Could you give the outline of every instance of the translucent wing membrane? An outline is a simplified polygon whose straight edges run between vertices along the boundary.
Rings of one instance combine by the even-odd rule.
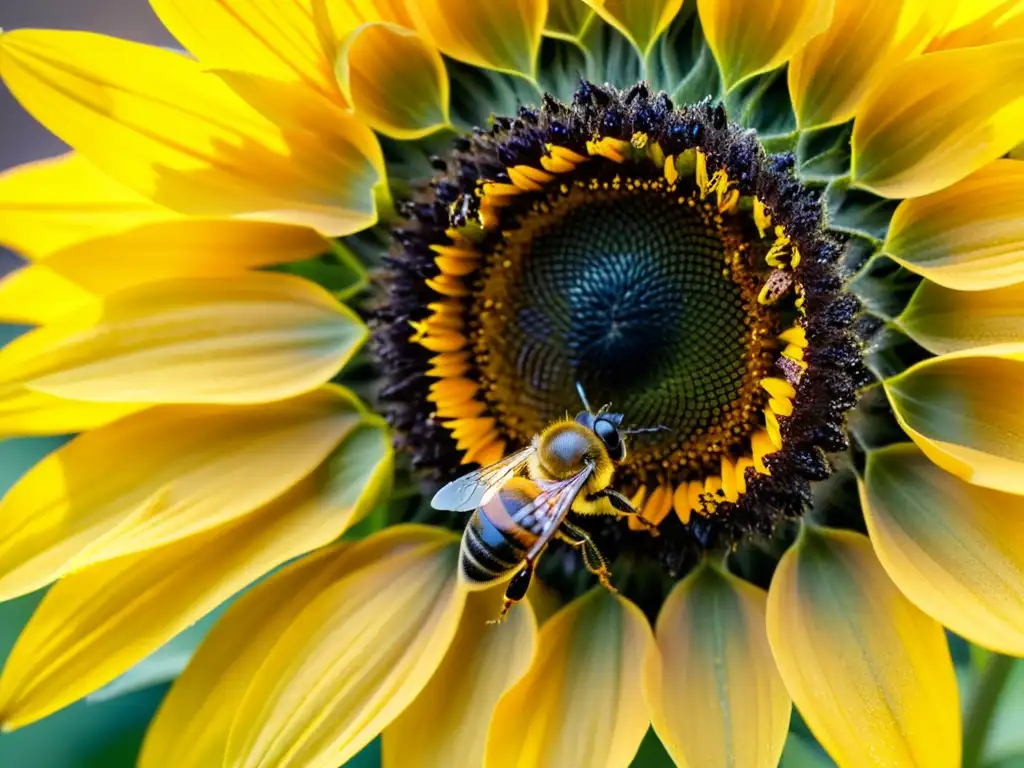
[[[531,503],[521,508],[515,517],[518,524],[533,531],[538,537],[526,556],[527,561],[534,559],[548,542],[568,513],[576,497],[594,469],[594,464],[588,464],[585,468],[572,478],[552,484],[538,495]]]
[[[439,510],[458,511],[473,511],[486,502],[524,466],[535,449],[531,445],[513,453],[494,464],[469,473],[445,485],[433,497],[431,503],[432,507]]]

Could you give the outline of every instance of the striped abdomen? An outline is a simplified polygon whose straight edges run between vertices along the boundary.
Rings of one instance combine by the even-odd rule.
[[[508,576],[520,566],[530,547],[536,541],[537,535],[514,522],[514,517],[521,508],[532,501],[539,492],[539,488],[531,480],[516,477],[512,479],[490,500],[474,512],[464,532],[462,540],[460,558],[462,574],[467,582],[482,586],[496,582]]]

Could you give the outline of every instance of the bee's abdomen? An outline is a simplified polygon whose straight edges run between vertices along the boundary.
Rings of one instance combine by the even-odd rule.
[[[518,568],[536,537],[513,521],[513,515],[524,505],[530,503],[539,491],[533,482],[524,478],[514,478],[497,494],[473,514],[464,532],[461,549],[461,567],[464,578],[471,583],[488,584],[502,579]]]

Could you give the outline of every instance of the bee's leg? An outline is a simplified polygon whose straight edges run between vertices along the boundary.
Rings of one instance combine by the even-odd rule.
[[[587,496],[587,500],[595,500],[601,498],[607,499],[612,509],[612,514],[618,517],[635,517],[648,531],[652,536],[656,536],[660,533],[655,525],[643,517],[640,510],[632,504],[630,500],[618,491],[610,488],[606,488]]]
[[[632,504],[630,500],[618,491],[610,488],[606,488],[590,494],[586,497],[588,501],[595,501],[599,499],[607,499],[614,512],[624,516],[635,515],[640,516],[640,510]]]
[[[527,560],[517,573],[510,580],[505,592],[502,608],[497,619],[488,622],[488,624],[498,624],[503,622],[512,606],[524,598],[530,585],[534,571],[534,560]]]
[[[599,582],[612,593],[618,593],[610,581],[611,574],[607,561],[587,532],[564,520],[557,535],[565,542],[580,550],[585,567],[598,578]]]

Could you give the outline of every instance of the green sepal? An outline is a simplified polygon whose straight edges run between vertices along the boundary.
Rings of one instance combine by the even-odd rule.
[[[921,282],[922,278],[884,255],[878,254],[870,258],[848,284],[848,289],[854,292],[870,312],[887,320],[895,318],[903,313]]]
[[[725,97],[725,106],[729,118],[745,127],[756,130],[760,139],[768,151],[780,151],[792,149],[796,140],[796,119],[789,96],[785,66],[766,73],[749,78],[734,86]]]
[[[851,436],[862,451],[876,450],[896,443],[905,442],[909,439],[894,417],[891,407],[881,386],[874,386],[862,392],[857,404],[848,416],[848,429]]]
[[[695,3],[684,3],[683,9],[655,45],[649,60],[658,64],[651,72],[655,87],[666,91],[677,106],[698,102],[707,97],[717,97],[722,88],[718,66],[703,34]]]
[[[828,183],[849,175],[851,154],[850,143],[852,132],[852,121],[841,125],[802,132],[796,144],[796,151],[799,173],[802,180],[808,182]]]
[[[367,287],[369,280],[368,273],[359,260],[346,246],[336,241],[331,241],[331,250],[314,258],[296,262],[283,263],[269,267],[268,271],[297,275],[318,284],[330,292],[341,301],[348,301]]]
[[[829,226],[833,229],[865,238],[880,246],[886,236],[892,216],[900,201],[887,199],[866,191],[852,187],[849,177],[845,176],[832,180],[826,190],[826,203],[829,216]]]
[[[865,356],[865,363],[870,371],[882,381],[899,375],[914,365],[933,356],[922,347],[891,324],[887,324],[873,337]]]
[[[543,38],[540,52],[541,65],[538,70],[538,82],[543,90],[563,100],[570,100],[579,82],[581,73],[589,73],[592,65],[592,56],[582,47],[583,43],[578,44],[556,38]],[[539,103],[535,99],[534,104]]]
[[[475,67],[446,58],[445,62],[450,82],[450,109],[452,125],[467,132],[474,127],[488,127],[494,115],[515,115],[520,104],[536,104],[542,95],[535,84],[521,77]]]

